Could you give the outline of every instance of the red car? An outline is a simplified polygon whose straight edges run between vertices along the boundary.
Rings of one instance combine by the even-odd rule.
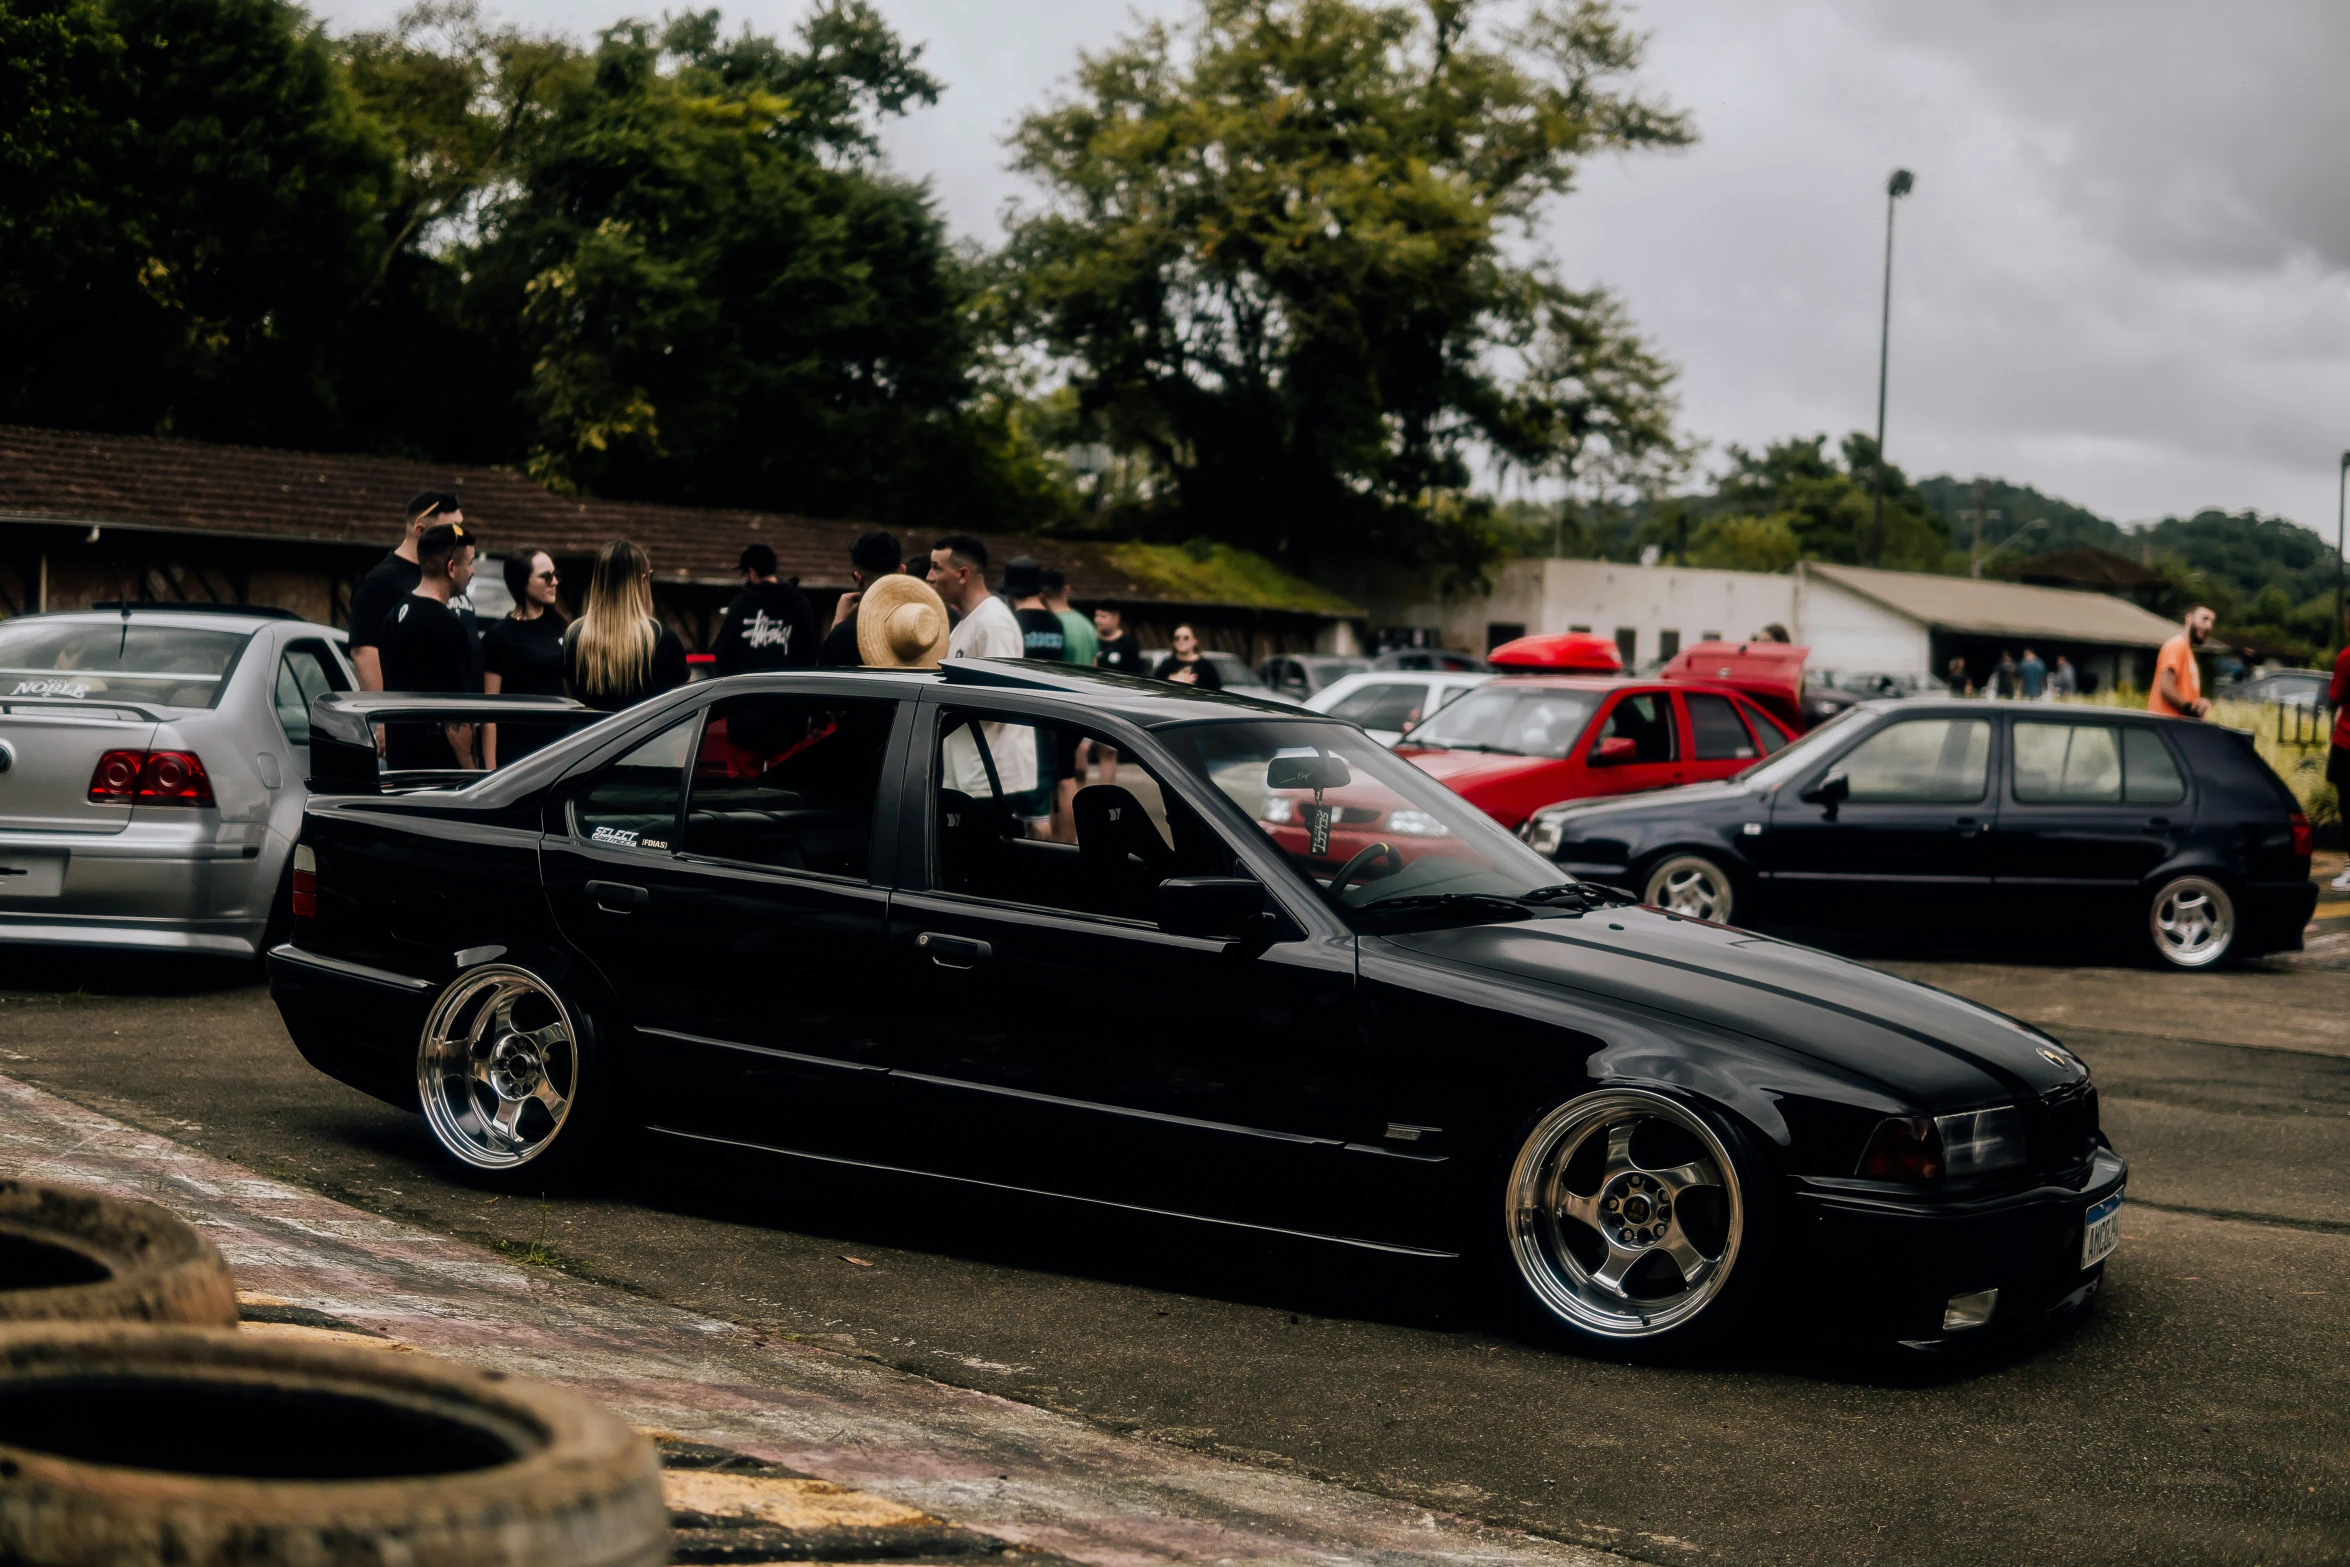
[[[1404,737],[1396,751],[1513,830],[1535,811],[1562,800],[1625,793],[1728,778],[1788,744],[1794,734],[1740,692],[1686,682],[1634,681],[1587,676],[1528,675],[1502,677],[1461,696]]]

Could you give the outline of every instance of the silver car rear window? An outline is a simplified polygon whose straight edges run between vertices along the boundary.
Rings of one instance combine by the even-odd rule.
[[[237,656],[251,636],[249,632],[112,622],[60,622],[29,618],[0,625],[0,701],[10,696],[99,701],[110,699],[195,708],[214,708]]]

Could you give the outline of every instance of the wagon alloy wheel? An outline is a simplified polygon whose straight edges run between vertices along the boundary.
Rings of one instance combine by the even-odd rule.
[[[481,1170],[506,1170],[530,1163],[551,1148],[570,1122],[582,1079],[579,1034],[568,1008],[549,985],[526,970],[500,965],[470,971],[444,993],[426,1022],[419,1050],[417,1087],[434,1138],[454,1157]]]
[[[2185,968],[2200,968],[2220,962],[2232,946],[2236,928],[2232,900],[2226,890],[2206,876],[2182,876],[2165,883],[2154,895],[2149,914],[2150,931],[2157,954],[2169,965]]]
[[[1673,1099],[1643,1090],[1611,1090],[1586,1095],[1554,1110],[1534,1127],[1512,1167],[1506,1194],[1508,1241],[1517,1272],[1538,1306],[1569,1327],[1603,1339],[1630,1340],[1659,1337],[1690,1326],[1723,1296],[1738,1266],[1748,1218],[1738,1163],[1708,1120]]]
[[[1677,855],[1658,864],[1649,875],[1644,891],[1643,902],[1686,917],[1727,924],[1732,914],[1734,897],[1728,874],[1712,860],[1700,855]]]

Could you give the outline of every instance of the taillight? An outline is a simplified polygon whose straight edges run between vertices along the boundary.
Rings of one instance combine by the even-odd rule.
[[[316,918],[317,913],[317,876],[314,850],[304,845],[297,845],[293,853],[291,911],[294,917],[300,919]]]
[[[93,803],[125,803],[213,807],[216,799],[202,763],[193,752],[120,750],[104,753],[93,772],[87,798]]]
[[[1863,1178],[1920,1182],[1938,1180],[1943,1172],[1943,1149],[1935,1121],[1926,1117],[1896,1117],[1883,1120],[1874,1131],[1854,1173]]]
[[[2313,835],[2311,825],[2304,812],[2295,809],[2289,816],[2291,830],[2293,852],[2296,857],[2309,857],[2313,850]]]

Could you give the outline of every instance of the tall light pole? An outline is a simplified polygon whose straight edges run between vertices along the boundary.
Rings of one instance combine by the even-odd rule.
[[[1896,202],[1914,189],[1914,175],[1906,169],[1895,169],[1888,180],[1880,348],[1880,374],[1876,431],[1876,469],[1874,474],[1870,534],[1864,554],[1866,564],[1874,566],[1880,563],[1884,541],[1883,506],[1885,430],[1889,357],[1890,289],[1892,275],[1894,210]]]

